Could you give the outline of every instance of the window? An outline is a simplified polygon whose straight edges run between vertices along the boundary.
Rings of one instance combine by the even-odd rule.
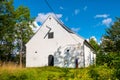
[[[51,18],[48,19],[51,20]]]
[[[54,32],[49,32],[48,35],[48,39],[54,38]]]

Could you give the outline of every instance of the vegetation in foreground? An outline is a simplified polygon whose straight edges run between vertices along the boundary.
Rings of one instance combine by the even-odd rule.
[[[97,67],[92,66],[87,68],[74,69],[66,68],[52,67],[48,67],[32,68],[23,68],[12,66],[0,67],[0,80],[120,80],[114,75],[115,73],[115,69],[110,69],[112,68],[107,67],[107,65],[102,65],[104,66],[95,66]]]

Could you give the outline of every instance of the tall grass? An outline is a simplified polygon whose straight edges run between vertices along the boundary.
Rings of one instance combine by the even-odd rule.
[[[10,62],[6,63],[4,63],[0,66],[0,70],[1,69],[13,70],[20,69],[20,65]]]
[[[104,66],[92,67],[77,69],[64,68],[54,67],[48,67],[32,68],[21,68],[17,65],[18,66],[11,64],[7,64],[9,65],[5,65],[1,67],[0,68],[0,80],[115,80],[114,75],[113,77],[114,71],[114,69],[109,69],[108,67]]]

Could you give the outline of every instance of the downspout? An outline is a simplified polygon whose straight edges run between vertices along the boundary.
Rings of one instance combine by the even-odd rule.
[[[84,46],[85,42],[84,40],[83,47],[83,62],[85,68],[85,51]]]
[[[92,62],[91,55],[92,53],[90,48],[90,67],[92,64],[91,65]]]

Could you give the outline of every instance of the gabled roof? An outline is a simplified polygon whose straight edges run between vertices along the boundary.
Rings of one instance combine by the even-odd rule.
[[[64,25],[61,21],[60,23],[60,19],[59,21],[58,19],[53,17],[65,30],[70,33],[74,33],[71,29],[66,26],[65,27],[65,23]]]
[[[64,28],[67,32],[74,34],[79,37],[85,40],[86,39],[76,33],[64,24],[57,18],[56,19],[53,15],[52,17]]]
[[[63,24],[57,17],[50,15],[49,15],[45,21],[44,21],[42,25],[48,20],[48,18],[52,17],[53,18],[60,24],[62,28],[64,28],[67,32],[75,35],[78,36],[78,37],[84,39],[82,40],[86,40],[84,38],[77,34],[68,27],[64,25],[66,24]],[[40,29],[42,26],[35,32],[36,33],[31,37],[30,41],[32,39],[34,35],[37,34],[37,33]],[[26,43],[27,44],[29,41]]]
[[[50,17],[54,18],[61,26],[62,27],[69,33],[74,35],[74,37],[77,36],[80,38],[82,38],[86,44],[87,43],[91,48],[95,49],[88,43],[90,42],[87,42],[84,38],[77,34],[69,28],[62,23],[59,19],[54,16],[50,15],[51,16],[47,16],[49,17],[45,20],[42,25],[46,22],[47,19],[48,21],[48,18]],[[32,37],[38,32],[41,27],[40,27]],[[73,37],[73,36],[72,35],[72,37]]]
[[[95,52],[96,52],[95,48],[86,40],[84,40],[84,43],[88,44],[94,51]]]
[[[61,22],[59,22],[61,21],[56,18],[52,16],[64,29],[68,32],[73,34],[79,37],[80,38],[84,39],[84,43],[88,44],[91,48],[95,51],[95,50],[91,44],[85,39],[79,35],[76,34],[76,33],[66,26]]]

